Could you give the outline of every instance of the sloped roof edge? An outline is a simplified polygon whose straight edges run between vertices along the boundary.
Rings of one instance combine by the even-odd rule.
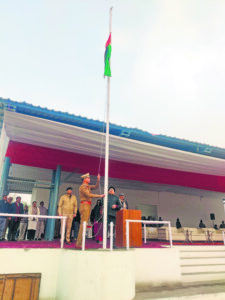
[[[110,134],[144,142],[166,147],[175,149],[199,154],[218,158],[225,159],[225,149],[209,145],[177,138],[171,137],[164,135],[157,135],[135,128],[131,128],[118,125],[110,123]],[[4,110],[14,111],[23,114],[33,116],[50,120],[83,128],[93,130],[99,132],[105,132],[105,123],[101,121],[88,118],[71,114],[64,112],[57,111],[23,102],[14,101],[10,99],[5,99],[0,97],[0,104],[2,103]]]

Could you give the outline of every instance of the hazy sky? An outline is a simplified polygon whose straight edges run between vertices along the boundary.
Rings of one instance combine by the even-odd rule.
[[[225,147],[225,20],[225,0],[122,0],[118,1],[100,0],[26,0],[0,0],[0,97],[26,102],[91,118],[103,120],[106,100],[106,81],[103,77],[104,61],[104,46],[108,36],[108,19],[110,6],[114,6],[113,15],[112,59],[111,122],[131,127],[136,127],[157,134],[162,134],[207,143],[212,145]]]

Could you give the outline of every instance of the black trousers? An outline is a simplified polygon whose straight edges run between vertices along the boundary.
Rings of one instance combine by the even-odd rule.
[[[8,234],[7,236],[8,240],[15,240],[16,235],[20,222],[19,220],[15,221],[15,219],[11,219],[9,223],[9,229]]]
[[[27,239],[30,240],[34,240],[36,230],[29,229],[27,235]]]

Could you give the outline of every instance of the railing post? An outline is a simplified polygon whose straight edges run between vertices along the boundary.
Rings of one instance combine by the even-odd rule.
[[[126,247],[128,251],[129,249],[129,220],[126,220]]]
[[[64,242],[65,228],[65,222],[67,217],[63,217],[62,222],[63,220],[62,224],[63,223],[62,227],[61,236],[61,250],[63,247]]]
[[[82,225],[83,226],[82,241],[82,251],[86,250],[85,249],[85,245],[86,231],[86,221],[84,221]]]
[[[144,222],[144,242],[146,245],[146,224]]]
[[[169,233],[170,245],[171,249],[173,247],[172,236],[171,225],[169,221],[168,224],[168,229]]]
[[[113,248],[113,226],[114,226],[113,222],[110,222],[110,249],[112,252]]]

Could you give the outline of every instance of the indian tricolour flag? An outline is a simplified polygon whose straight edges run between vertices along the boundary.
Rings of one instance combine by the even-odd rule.
[[[111,77],[111,75],[110,60],[112,48],[111,47],[111,32],[105,46],[105,63],[104,76],[106,76]]]

